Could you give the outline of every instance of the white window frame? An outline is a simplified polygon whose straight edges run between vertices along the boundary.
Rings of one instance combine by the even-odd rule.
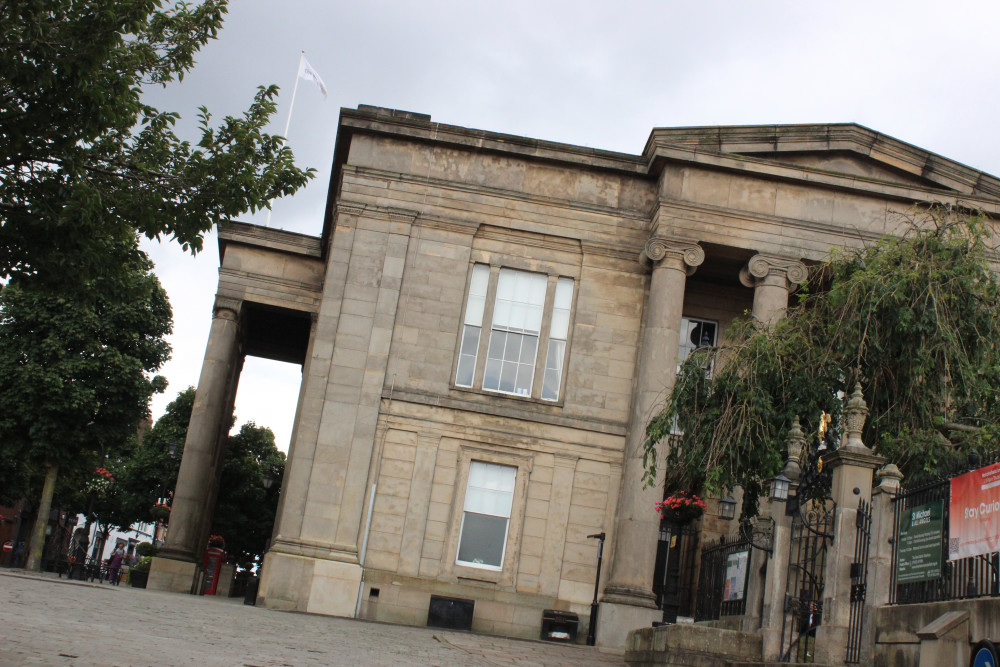
[[[518,472],[517,467],[474,459],[469,464],[462,515],[462,522],[459,533],[456,555],[456,564],[466,567],[480,568],[488,570],[501,571],[505,559]],[[470,514],[504,519],[502,542],[498,564],[486,563],[480,560],[463,560],[461,556],[467,523]],[[487,478],[484,485],[475,485],[476,478]],[[484,500],[489,507],[483,507]],[[492,496],[487,499],[482,496]]]
[[[578,291],[578,281],[574,277],[488,264],[484,262],[474,262],[470,269],[452,376],[452,385],[457,388],[539,401],[549,404],[561,404],[564,398],[575,301]],[[524,280],[536,288],[544,279],[544,295],[537,291],[532,299],[519,301],[512,308],[509,290],[501,289],[500,281]],[[534,355],[513,359],[510,354],[515,336],[518,344],[518,353],[523,355],[523,344],[529,339],[534,346]],[[504,389],[504,372],[510,373],[516,362],[516,372],[513,389]],[[512,345],[502,354],[495,346],[502,339]],[[506,316],[513,308],[521,308],[521,316]],[[531,320],[527,326],[519,326],[524,320]],[[538,328],[536,337],[532,325]],[[485,295],[482,288],[487,283]]]
[[[453,488],[451,515],[441,574],[445,579],[455,582],[465,579],[489,582],[504,586],[514,586],[517,572],[516,560],[521,548],[525,507],[527,498],[527,488],[533,465],[533,456],[499,451],[489,444],[467,442],[459,446],[456,477]],[[498,569],[458,560],[460,534],[463,526],[470,468],[475,461],[516,468],[516,476],[510,516],[508,521],[502,567]]]

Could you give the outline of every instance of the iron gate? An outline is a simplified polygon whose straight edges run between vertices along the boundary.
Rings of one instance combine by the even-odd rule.
[[[679,524],[663,520],[661,524],[655,564],[653,592],[655,593],[657,606],[663,611],[663,623],[675,623],[678,616],[692,616],[694,608],[692,597],[695,580],[699,532],[697,528],[689,524]]]
[[[831,542],[835,511],[831,502],[824,500],[811,501],[809,508],[799,507],[792,518],[789,566],[785,596],[784,615],[782,626],[782,662],[810,663],[814,661],[816,628],[822,623],[827,545]]]
[[[850,600],[850,614],[846,663],[857,664],[861,661],[861,652],[864,608],[866,599],[869,552],[871,537],[871,528],[872,512],[870,503],[861,498],[857,512],[855,551],[850,572],[852,582]]]
[[[835,449],[837,445],[833,431],[825,426],[828,420],[823,419],[819,435],[803,455],[799,488],[795,495],[788,498],[786,512],[792,517],[789,561],[782,626],[782,661],[787,662],[814,663],[816,629],[822,623],[827,547],[832,542],[836,504],[830,497],[831,477],[830,468],[824,470],[822,458],[824,454]]]

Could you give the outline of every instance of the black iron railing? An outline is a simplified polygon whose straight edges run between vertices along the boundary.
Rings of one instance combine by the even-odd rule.
[[[746,591],[753,551],[749,541],[742,537],[722,538],[718,544],[702,550],[695,621],[717,620],[721,617],[743,615],[746,610]]]
[[[986,597],[1000,597],[1000,560],[997,553],[949,561],[947,557],[949,552],[950,484],[951,478],[982,466],[1000,461],[1000,451],[991,454],[951,474],[903,491],[893,499],[894,520],[893,537],[893,563],[889,604],[906,604]],[[911,509],[934,504],[939,501],[942,507],[940,543],[940,568],[936,577],[931,576],[915,581],[900,581],[899,562],[901,517]]]

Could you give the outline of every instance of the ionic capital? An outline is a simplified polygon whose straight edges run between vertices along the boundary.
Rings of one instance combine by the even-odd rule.
[[[744,286],[752,288],[757,286],[759,282],[770,276],[778,277],[784,279],[786,288],[804,283],[808,277],[808,268],[800,261],[773,255],[757,254],[749,260],[746,266],[740,270],[740,281]]]
[[[654,265],[669,262],[674,264],[675,268],[684,269],[689,276],[705,261],[705,252],[696,242],[659,236],[653,236],[646,243],[643,249],[643,256],[651,261]]]
[[[237,321],[241,310],[242,302],[241,300],[217,296],[213,308],[213,317],[218,318],[227,319]]]

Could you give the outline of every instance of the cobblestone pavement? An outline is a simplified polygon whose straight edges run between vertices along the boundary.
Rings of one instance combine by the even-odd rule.
[[[449,667],[471,665],[534,667],[595,667],[623,663],[621,657],[588,647],[521,640],[276,611],[242,605],[242,599],[217,599],[63,580],[12,570],[0,570],[0,666],[44,665],[87,666],[191,665],[247,667],[312,666],[316,665],[391,666],[404,665]]]

